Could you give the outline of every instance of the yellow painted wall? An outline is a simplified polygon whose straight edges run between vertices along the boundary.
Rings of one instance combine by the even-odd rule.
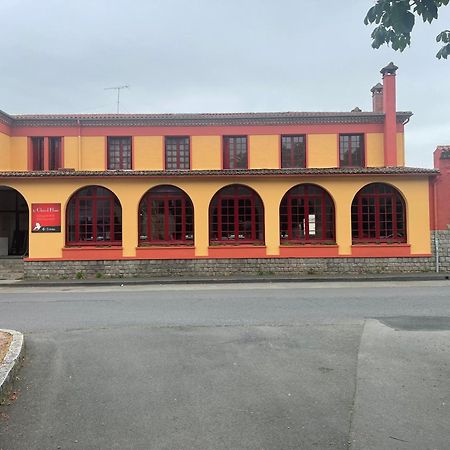
[[[80,138],[76,137],[64,137],[64,167],[79,170],[106,170],[106,136],[86,136]],[[308,134],[307,139],[307,167],[312,168],[339,167],[338,142],[338,134]],[[164,136],[134,136],[133,141],[133,165],[136,170],[164,170]],[[280,168],[280,135],[249,135],[249,169]],[[191,136],[191,168],[195,170],[222,169],[222,136]],[[0,161],[0,170],[27,170],[28,151],[27,146],[27,137],[10,137],[0,132],[0,149],[2,157]],[[384,167],[384,142],[382,133],[366,133],[366,166],[371,167]],[[397,158],[399,166],[405,166],[404,133],[397,133]]]
[[[251,135],[249,138],[249,146],[248,150],[249,158],[249,169],[274,169],[280,167],[280,135]]]
[[[404,133],[397,133],[396,139],[397,141],[397,165],[400,166],[405,166],[405,158],[404,137]]]
[[[135,170],[163,170],[164,166],[163,157],[163,136],[135,136],[133,140],[134,150],[134,166]]]
[[[384,167],[384,133],[368,133],[366,136],[366,167]]]
[[[194,170],[222,169],[222,158],[221,154],[222,148],[220,136],[192,136],[191,141],[191,168]]]
[[[81,137],[81,170],[106,170],[106,137],[98,137]]]
[[[9,185],[23,194],[29,205],[39,202],[60,202],[64,211],[71,195],[80,188],[95,183],[110,189],[117,195],[122,205],[123,237],[123,256],[134,257],[138,243],[138,233],[137,214],[139,202],[147,190],[160,184],[172,184],[184,190],[190,197],[194,204],[195,248],[196,256],[208,256],[209,236],[208,214],[210,201],[216,192],[224,186],[235,183],[245,184],[258,192],[264,204],[266,250],[268,255],[279,255],[279,205],[283,196],[291,187],[304,182],[315,183],[328,191],[335,202],[336,220],[336,237],[340,256],[351,255],[351,203],[358,190],[372,182],[384,182],[397,187],[404,196],[406,204],[408,240],[412,254],[430,254],[430,239],[428,193],[428,181],[426,177],[396,178],[383,176],[363,177],[337,177],[277,177],[269,178],[257,177],[186,178],[177,177],[160,179],[137,178],[109,178],[92,180],[75,178],[59,179],[40,179],[0,180],[0,185]],[[61,257],[65,237],[63,233],[30,233],[30,258],[57,258]],[[65,229],[65,213],[62,217],[62,229]]]
[[[17,171],[28,171],[28,141],[27,137],[11,137],[10,156],[10,170]]]
[[[338,167],[338,134],[311,134],[307,136],[307,166],[312,168]]]
[[[0,133],[0,170],[10,170],[10,136],[7,135],[3,133]]]
[[[66,168],[78,170],[80,161],[79,160],[79,155],[80,137],[64,137],[63,140],[64,140],[63,144],[64,152],[64,168]]]

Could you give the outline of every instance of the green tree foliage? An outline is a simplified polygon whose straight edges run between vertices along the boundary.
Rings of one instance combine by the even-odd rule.
[[[429,23],[438,18],[439,8],[443,7],[449,4],[450,0],[377,0],[375,5],[370,8],[364,20],[364,24],[377,24],[371,35],[373,40],[372,47],[377,48],[384,44],[390,45],[395,50],[403,51],[406,47],[410,45],[411,35],[415,22],[416,16],[422,18],[423,22]],[[450,30],[444,30],[436,37],[436,41],[443,44],[436,56],[438,59],[450,57]]]

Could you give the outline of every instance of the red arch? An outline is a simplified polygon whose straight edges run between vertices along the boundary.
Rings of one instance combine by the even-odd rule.
[[[115,194],[105,187],[94,185],[81,188],[72,195],[66,207],[66,245],[70,246],[77,245],[89,245],[102,246],[121,245],[122,241],[122,211],[120,203]]]
[[[210,243],[232,244],[230,245],[253,243],[264,243],[264,212],[263,203],[258,193],[249,187],[242,185],[236,184],[224,187],[216,193],[211,201],[209,209],[210,225]]]

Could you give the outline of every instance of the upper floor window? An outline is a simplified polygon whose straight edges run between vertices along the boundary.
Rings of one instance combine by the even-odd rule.
[[[306,140],[304,135],[294,135],[290,136],[281,136],[281,168],[302,168],[306,167],[306,147],[305,142]]]
[[[108,137],[107,144],[107,168],[110,170],[128,170],[132,169],[132,137]]]
[[[31,140],[30,170],[57,170],[63,166],[62,161],[62,137],[32,137]]]
[[[165,166],[166,170],[190,169],[190,141],[189,137],[166,137],[165,142]]]
[[[339,160],[340,167],[365,167],[364,148],[364,135],[360,134],[340,134],[339,152],[340,162]]]
[[[225,136],[223,144],[223,169],[248,169],[248,161],[247,138],[246,136]]]

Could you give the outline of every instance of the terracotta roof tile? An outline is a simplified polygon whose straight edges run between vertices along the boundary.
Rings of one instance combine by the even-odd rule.
[[[70,177],[81,177],[85,178],[98,177],[102,178],[117,177],[154,177],[158,178],[181,177],[213,177],[217,176],[224,177],[247,176],[312,176],[351,175],[433,175],[440,172],[436,169],[431,169],[407,167],[374,167],[370,168],[314,168],[292,169],[239,169],[217,170],[169,170],[165,171],[139,170],[119,170],[97,171],[76,171],[72,170],[42,171],[0,172],[0,178],[47,178]]]
[[[182,126],[265,125],[308,124],[347,123],[384,123],[384,113],[364,112],[266,112],[264,113],[230,113],[174,114],[60,114],[38,115],[16,115],[10,116],[13,126],[62,126],[75,127],[80,123],[84,127],[95,126]],[[412,112],[397,112],[397,122],[403,122],[412,116]]]

